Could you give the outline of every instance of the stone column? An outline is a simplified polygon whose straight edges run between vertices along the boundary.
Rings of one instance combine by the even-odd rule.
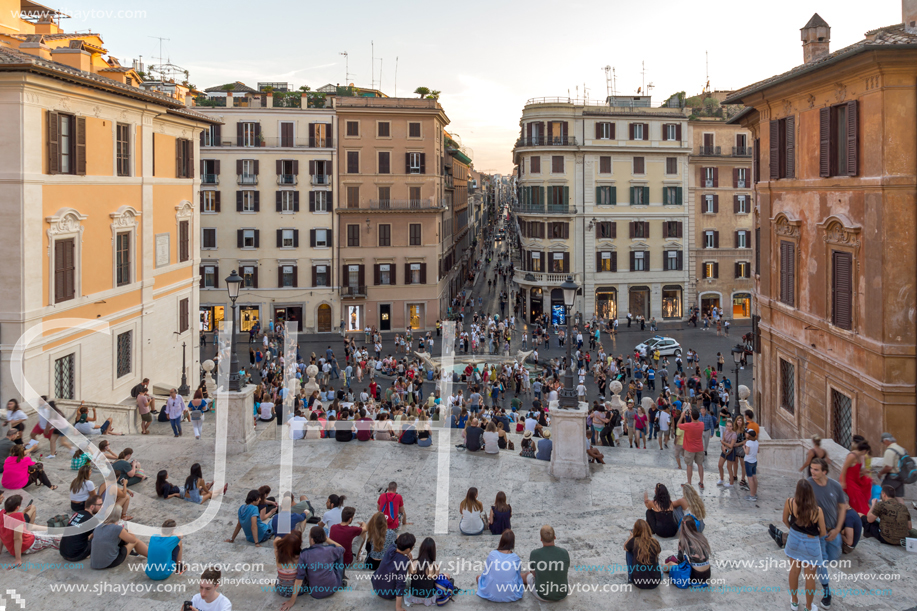
[[[580,401],[576,409],[560,409],[556,400],[550,404],[551,424],[550,428],[553,445],[551,459],[550,474],[559,479],[583,479],[591,476],[586,451],[586,422],[588,407],[588,403]]]
[[[217,409],[219,409],[221,402],[228,399],[227,450],[228,455],[248,452],[253,449],[256,438],[256,434],[253,419],[254,402],[253,397],[256,386],[249,383],[238,392],[221,392],[217,394]]]

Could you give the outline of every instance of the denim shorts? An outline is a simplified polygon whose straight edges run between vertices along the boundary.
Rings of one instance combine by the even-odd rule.
[[[785,554],[792,559],[812,565],[819,565],[822,561],[822,556],[819,538],[815,537],[810,537],[791,528],[788,533],[785,549]]]

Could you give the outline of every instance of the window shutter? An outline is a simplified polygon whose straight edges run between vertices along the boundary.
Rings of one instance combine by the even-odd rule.
[[[420,153],[420,174],[424,174],[426,173],[425,168],[425,153]]]
[[[596,271],[597,271],[601,270],[602,254],[602,252],[596,252]]]
[[[570,273],[569,253],[564,251],[563,256],[563,272],[566,273]]]
[[[222,125],[215,125],[212,127],[213,131],[213,137],[212,146],[221,146],[222,142],[221,137],[222,136],[221,131]]]
[[[184,139],[183,142],[187,152],[187,169],[185,177],[193,179],[195,178],[194,173],[194,152],[193,141],[189,139]]]
[[[630,222],[629,225],[629,236],[632,240],[635,236],[635,222]]]
[[[253,268],[252,279],[253,284],[253,288],[258,288],[258,270],[259,268],[257,266]]]
[[[790,306],[795,308],[795,245],[791,242],[781,242],[781,301]]]
[[[713,197],[713,213],[718,213],[718,194],[714,194]]]
[[[680,124],[676,124],[676,140],[680,142],[682,139],[682,125]]]
[[[644,229],[643,234],[645,239],[649,239],[650,237],[650,223],[648,222],[643,222],[643,225]]]
[[[214,273],[213,288],[219,288],[219,274],[220,274],[218,265],[214,266]]]
[[[316,195],[315,191],[310,191],[309,194],[309,211],[311,212],[315,212],[315,195]]]
[[[427,264],[425,263],[421,263],[420,266],[420,283],[422,284],[426,284],[427,280],[426,279],[426,268]]]
[[[260,209],[260,191],[254,191],[253,193],[253,197],[254,211],[259,213]]]
[[[683,187],[676,187],[676,205],[680,206],[683,205]]]
[[[358,278],[358,282],[361,287],[365,286],[365,276],[364,278],[365,267],[362,263],[359,266]],[[393,269],[393,278],[394,276],[394,267]]]
[[[237,122],[236,127],[237,125],[237,146],[243,146],[243,127],[244,127],[242,122]]]
[[[634,193],[635,187],[631,186],[630,189],[630,195],[629,204],[633,206],[634,200]],[[633,237],[633,235],[630,236]]]
[[[770,171],[770,180],[777,180],[779,177],[779,120],[771,120],[769,127],[769,143],[770,157],[769,161]]]
[[[314,286],[313,287],[317,286],[317,270],[315,265],[311,265],[311,282],[310,286]]]
[[[648,205],[650,202],[650,188],[649,186],[645,186],[644,188],[643,186],[643,202]]]
[[[237,159],[239,160],[236,160],[236,174],[238,175],[242,175],[243,173],[243,162],[241,159]]]
[[[630,271],[635,271],[635,261],[636,259],[635,255],[635,251],[630,251]]]
[[[293,198],[294,208],[294,212],[299,212],[300,196],[300,195],[299,191],[295,191],[294,194]]]
[[[601,193],[602,187],[596,187],[595,201],[597,205],[601,203]]]
[[[595,138],[598,139],[602,138],[603,132],[602,134],[603,130],[602,123],[598,122],[596,122],[595,127]]]
[[[733,168],[733,188],[738,188],[738,180],[739,168]]]
[[[342,274],[341,285],[344,287],[350,287],[349,281],[350,277],[348,271],[348,266],[343,264],[342,269]]]
[[[617,272],[617,253],[616,251],[612,251],[611,256],[611,271],[613,272]]]
[[[719,248],[719,231],[715,231],[713,232],[714,242],[714,248]]]
[[[616,222],[612,222],[610,223],[611,227],[611,237],[612,239],[616,239]]]
[[[409,152],[405,154],[405,173],[410,175],[411,169],[410,165],[411,167],[410,161],[411,153]]]
[[[202,158],[199,162],[200,168],[200,173],[203,179],[203,175],[207,172],[205,172],[205,164],[203,159]],[[120,170],[120,158],[119,160],[119,172]]]
[[[858,104],[856,100],[847,102],[847,128],[846,159],[847,163],[846,172],[846,176],[856,176],[858,172]]]
[[[316,230],[314,229],[310,229],[310,247],[315,248],[316,246]],[[313,287],[315,285],[314,281],[313,283]],[[314,267],[313,270],[314,272]]]
[[[260,230],[256,229],[255,231],[254,229],[254,247],[259,249],[260,245]]]
[[[569,223],[564,222],[562,226],[563,226],[563,238],[565,239],[569,239]],[[566,186],[565,189],[566,191]]]
[[[546,201],[545,194],[545,187],[541,186],[543,187],[539,187],[539,201],[535,204],[540,206],[544,206]]]
[[[328,229],[326,234],[327,236],[327,242],[329,246],[333,244],[332,237],[333,230],[332,229]],[[330,272],[330,267],[329,270]]]
[[[683,251],[679,250],[678,252],[677,250],[676,260],[677,270],[679,271],[683,270]]]
[[[294,265],[292,269],[292,286],[294,287],[298,287],[298,265]]]
[[[259,175],[260,171],[260,161],[256,159],[253,163],[254,169],[253,168],[254,175]]]
[[[841,328],[848,330],[852,328],[852,254],[845,252],[832,251],[833,263],[832,281],[833,301],[833,324]]]
[[[739,203],[739,199],[738,195],[734,195],[733,200],[734,198],[734,213],[737,214],[740,212]]]
[[[718,167],[714,167],[713,170],[713,187],[718,187]]]
[[[648,141],[650,138],[649,131],[650,133],[649,124],[644,122],[643,127],[643,139]]]
[[[254,126],[254,137],[256,142],[258,141],[261,134],[261,127],[260,123],[255,123]]]
[[[740,231],[735,231],[734,234],[734,246],[735,248],[739,248],[739,239]]]
[[[561,123],[561,137],[563,142],[566,143],[568,135],[568,123],[565,121]]]
[[[548,122],[547,125],[547,137],[549,142],[553,142],[553,136],[554,138],[553,129],[553,122]]]
[[[237,231],[237,248],[242,248],[243,246],[243,230],[239,229]]]
[[[220,160],[216,160],[212,163],[214,163],[214,172],[217,176],[221,173],[220,164]]]
[[[278,263],[278,269],[277,267],[278,275],[278,282],[277,284],[278,288],[283,288],[284,284],[283,279],[283,266]]]
[[[219,191],[215,191],[214,194],[214,199],[215,211],[220,213],[221,209],[221,192]]]
[[[629,140],[634,140],[634,133],[635,131],[633,122],[628,124],[629,130]]]
[[[78,175],[86,175],[86,121],[85,117],[76,117],[75,122],[76,127],[75,156],[76,168],[75,173]]]
[[[643,251],[644,255],[644,265],[645,269],[647,272],[651,270],[650,257],[650,251]]]
[[[404,284],[412,284],[412,277],[410,267],[410,263],[404,263]],[[392,269],[393,276],[395,267],[393,264]]]
[[[719,277],[718,270],[718,266],[719,266],[718,262],[714,262],[713,265],[713,278],[717,278]]]
[[[312,176],[316,174],[316,165],[314,160],[310,160],[309,163],[309,175]]]
[[[333,145],[333,123],[327,123],[325,129],[326,147],[330,149]]]
[[[532,134],[533,122],[532,124],[531,122],[526,124],[526,135],[527,139],[531,145],[532,138]]]
[[[830,157],[831,153],[830,140],[830,125],[831,109],[828,107],[819,109],[819,140],[820,144],[819,151],[819,177],[829,177],[831,174],[831,168]]]
[[[242,191],[238,191],[236,192],[237,196],[236,198],[237,208],[237,212],[241,212],[242,211],[243,201],[243,193]]]
[[[300,247],[299,246],[299,230],[294,228],[293,233],[293,246],[296,248]]]
[[[316,147],[315,138],[315,123],[310,123],[308,127],[309,143],[309,147]]]
[[[204,278],[205,272],[203,264],[202,266],[199,266],[199,287],[201,288],[205,288],[204,282]],[[55,298],[55,301],[57,301],[57,298]]]
[[[282,160],[276,160],[276,173],[277,175],[281,175],[283,174],[282,170],[283,162]]]
[[[734,278],[738,278],[736,279],[743,277],[741,276],[740,263],[735,261],[734,266]]]
[[[795,116],[789,116],[785,119],[786,131],[786,178],[795,178],[795,153],[796,149],[795,144]]]
[[[380,264],[373,264],[373,270],[374,286],[379,286],[381,283],[381,268]]]
[[[282,191],[277,190],[275,194],[276,196],[276,212],[281,212],[282,210]]]
[[[47,111],[48,135],[48,162],[49,174],[58,174],[60,171],[60,117],[57,112]]]

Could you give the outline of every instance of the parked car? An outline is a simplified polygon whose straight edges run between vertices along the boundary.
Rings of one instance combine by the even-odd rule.
[[[642,352],[645,348],[648,358],[655,350],[659,351],[661,356],[680,356],[682,352],[680,344],[671,337],[656,336],[636,345],[635,351]]]

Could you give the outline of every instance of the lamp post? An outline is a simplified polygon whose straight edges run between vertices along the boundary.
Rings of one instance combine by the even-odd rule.
[[[230,360],[230,366],[229,389],[232,392],[237,392],[241,390],[241,381],[239,373],[239,365],[236,350],[236,330],[234,327],[236,319],[236,300],[238,297],[243,280],[234,269],[230,276],[225,279],[228,293],[231,300],[231,323],[232,329],[230,349],[231,353]]]
[[[734,367],[733,372],[735,375],[735,416],[739,416],[739,409],[738,392],[739,384],[738,373],[740,369],[740,364],[744,355],[744,346],[738,345],[731,351],[734,359]]]
[[[182,396],[186,396],[190,394],[190,389],[187,383],[186,366],[186,344],[184,341],[182,345],[183,350],[182,369],[181,384],[177,390],[178,394]]]
[[[567,365],[565,375],[564,387],[559,393],[559,407],[563,409],[576,409],[578,405],[577,397],[573,382],[572,349],[572,310],[574,303],[576,294],[579,288],[574,281],[573,276],[568,276],[565,282],[560,287],[563,291],[567,328],[567,337],[566,341],[567,349]]]

